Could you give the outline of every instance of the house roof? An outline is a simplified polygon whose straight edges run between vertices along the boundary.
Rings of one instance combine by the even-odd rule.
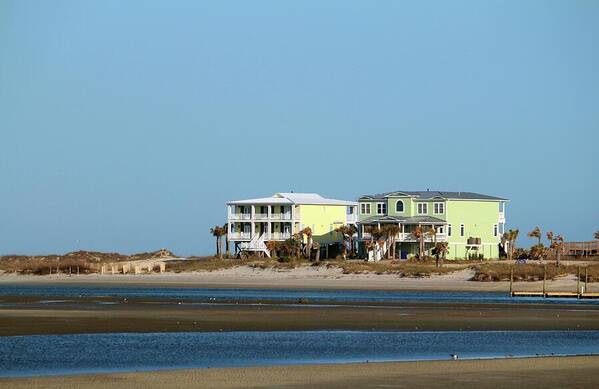
[[[506,200],[508,199],[488,195],[471,192],[440,191],[439,191],[400,191],[388,192],[372,195],[364,195],[359,198],[362,199],[385,199],[394,196],[402,196],[413,197],[419,199],[426,200],[438,198],[441,199],[477,200]]]
[[[325,198],[315,193],[283,193],[277,193],[270,197],[242,200],[236,200],[227,202],[227,204],[232,205],[264,204],[284,204],[307,205],[337,205],[356,206],[357,202]]]
[[[406,217],[390,216],[386,215],[384,216],[374,216],[360,221],[361,224],[391,223],[412,224],[445,224],[447,221],[435,217],[423,215],[419,216]]]

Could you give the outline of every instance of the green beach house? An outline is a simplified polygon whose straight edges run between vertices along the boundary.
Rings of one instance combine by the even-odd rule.
[[[334,231],[338,227],[347,224],[357,224],[357,203],[353,201],[338,200],[326,198],[314,193],[277,193],[270,197],[229,201],[227,205],[228,241],[235,247],[235,253],[242,252],[262,252],[269,256],[271,255],[264,242],[271,241],[283,241],[291,238],[295,234],[307,227],[311,228],[313,240],[323,245],[326,255],[330,246],[337,246],[341,238],[340,234]]]
[[[399,191],[361,196],[358,201],[359,235],[359,252],[362,257],[377,261],[386,255],[387,248],[367,249],[373,238],[370,232],[387,224],[397,224],[399,232],[395,238],[395,249],[396,257],[409,258],[418,254],[420,241],[414,233],[419,226],[422,231],[430,231],[433,227],[436,234],[428,233],[424,234],[425,255],[431,255],[436,242],[448,242],[447,259],[455,259],[476,257],[499,258],[501,237],[505,228],[505,209],[508,199],[470,192],[427,191]]]

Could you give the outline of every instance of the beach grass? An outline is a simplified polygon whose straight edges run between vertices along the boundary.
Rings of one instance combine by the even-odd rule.
[[[560,265],[558,266],[554,263],[547,263],[543,264],[539,263],[517,264],[492,262],[490,263],[485,263],[473,266],[475,272],[472,281],[509,281],[513,270],[514,281],[539,281],[544,279],[551,280],[570,275],[578,275],[578,270],[580,266],[580,279],[584,282],[585,272],[585,268],[587,268],[588,282],[597,282],[599,279],[599,264],[595,265]]]

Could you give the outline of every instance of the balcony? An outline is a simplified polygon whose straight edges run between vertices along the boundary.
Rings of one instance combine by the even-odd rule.
[[[269,220],[278,221],[282,220],[289,221],[291,220],[291,213],[274,213],[270,215],[263,213],[255,213],[253,219],[251,214],[247,213],[241,213],[237,214],[230,214],[228,219],[233,221],[246,220]],[[297,220],[297,214],[296,217]]]
[[[264,240],[268,241],[271,240],[286,240],[291,238],[291,233],[289,232],[273,232],[271,233],[266,233],[262,236],[264,236]]]
[[[228,234],[228,240],[251,240],[252,238],[256,238],[256,235],[260,235],[260,238],[265,241],[274,240],[286,240],[291,238],[291,232],[275,232],[260,234],[256,233],[252,236],[251,232],[233,232]]]
[[[249,232],[232,232],[228,234],[228,239],[231,240],[249,240],[251,237],[251,233]]]
[[[247,213],[240,213],[238,214],[230,214],[229,217],[230,220],[251,220],[251,214]]]
[[[270,220],[291,220],[291,214],[289,213],[279,213],[277,214],[271,214],[270,216]]]
[[[357,215],[355,214],[346,214],[346,224],[356,224],[358,220],[357,219]]]
[[[403,233],[398,233],[395,238],[396,238],[396,242],[418,242],[418,239],[410,232]],[[447,241],[447,235],[444,233],[437,233],[435,237],[425,234],[424,239],[425,242],[435,242],[435,238],[437,242],[442,242]],[[371,239],[371,234],[366,232],[362,233],[362,240],[367,240]]]

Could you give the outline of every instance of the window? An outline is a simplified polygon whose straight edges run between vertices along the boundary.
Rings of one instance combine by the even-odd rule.
[[[347,206],[347,214],[349,215],[353,215],[354,213],[354,208],[353,206],[349,206],[348,208]]]
[[[427,208],[427,204],[425,203],[418,203],[417,208],[417,213],[420,214],[427,214],[428,212]]]
[[[498,226],[499,225],[495,224],[493,226],[493,236],[497,237],[498,235]]]
[[[402,200],[398,200],[396,203],[396,212],[399,213],[403,213],[404,211],[404,204]]]
[[[444,203],[434,203],[434,214],[444,214]]]
[[[361,213],[364,214],[370,214],[370,204],[368,203],[362,203],[361,206]]]
[[[448,224],[448,228],[447,226],[448,230],[447,235],[450,236],[452,235],[452,225],[450,224]]]
[[[461,224],[460,227],[460,236],[463,236],[461,237],[465,236],[465,228],[464,224]]]
[[[386,208],[386,203],[377,203],[377,214],[386,214],[387,209]]]
[[[436,229],[436,233],[441,234],[445,233],[444,232],[444,227],[442,226],[438,226]]]

